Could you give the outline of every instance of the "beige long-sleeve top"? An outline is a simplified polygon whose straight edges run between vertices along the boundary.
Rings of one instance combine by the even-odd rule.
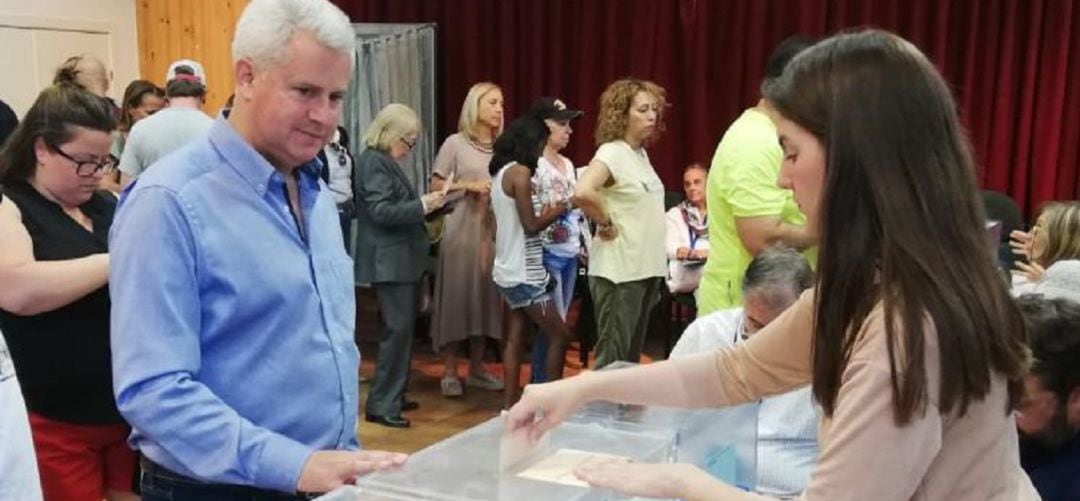
[[[844,373],[833,416],[822,421],[818,432],[822,451],[803,500],[918,500],[967,501],[1040,499],[1019,465],[1016,429],[1013,415],[1007,411],[1007,385],[1004,377],[996,377],[986,398],[970,405],[965,416],[942,415],[937,406],[940,381],[938,338],[931,322],[927,322],[925,350],[930,405],[924,415],[901,427],[894,419],[883,310],[880,304],[865,320]],[[703,406],[727,406],[786,391],[810,383],[813,303],[813,293],[807,291],[789,310],[745,343],[736,344],[713,353],[673,362],[671,367],[679,372],[686,398]]]

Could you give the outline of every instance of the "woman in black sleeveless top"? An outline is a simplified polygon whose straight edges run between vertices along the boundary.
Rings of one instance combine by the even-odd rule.
[[[82,501],[130,498],[135,455],[124,443],[130,430],[117,411],[112,390],[109,335],[108,234],[115,207],[115,199],[96,190],[97,184],[114,166],[115,160],[108,154],[115,122],[107,105],[80,87],[64,84],[45,89],[0,152],[0,180],[7,203],[0,207],[0,281],[0,321],[30,413],[31,428],[45,499]]]

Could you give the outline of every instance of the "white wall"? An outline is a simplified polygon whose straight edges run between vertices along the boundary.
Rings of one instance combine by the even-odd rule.
[[[87,53],[101,59],[112,72],[113,80],[109,93],[118,103],[127,84],[139,75],[138,45],[136,33],[135,0],[0,0],[0,99],[10,105],[20,117],[26,112],[40,90],[50,84],[54,71],[67,57]]]

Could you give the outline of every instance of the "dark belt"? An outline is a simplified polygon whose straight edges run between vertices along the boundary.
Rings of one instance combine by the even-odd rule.
[[[351,215],[355,213],[355,203],[353,199],[351,199],[344,202],[337,204],[337,209],[339,213]]]
[[[254,497],[259,496],[281,501],[304,500],[311,500],[323,495],[319,493],[289,493],[233,484],[211,483],[194,479],[165,468],[143,457],[140,462],[143,476],[184,484],[214,489],[224,493]]]

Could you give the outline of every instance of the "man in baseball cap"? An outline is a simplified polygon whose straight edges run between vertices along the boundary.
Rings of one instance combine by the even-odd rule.
[[[172,62],[167,70],[166,83],[176,80],[196,81],[206,87],[207,85],[206,74],[201,64],[196,61],[188,59],[183,59]]]
[[[174,62],[169,67],[165,89],[168,104],[166,108],[138,122],[129,133],[119,164],[121,175],[121,184],[124,188],[160,158],[206,134],[213,124],[213,120],[201,111],[207,94],[205,74],[201,65],[194,61],[185,59]]]

